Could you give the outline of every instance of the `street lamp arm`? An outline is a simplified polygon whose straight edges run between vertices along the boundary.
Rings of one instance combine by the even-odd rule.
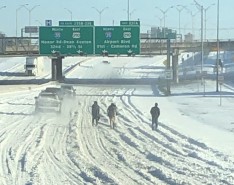
[[[36,5],[31,8],[31,9],[25,6],[29,5],[27,4],[23,4],[25,5],[20,5],[30,12],[37,7],[41,5]]]
[[[177,4],[176,9],[180,12],[188,7],[185,6],[183,5],[178,5]]]
[[[104,10],[109,8],[107,7],[106,7],[101,10],[99,10],[95,7],[91,7],[94,9],[99,13],[99,23],[101,26],[101,16]]]
[[[155,8],[159,10],[164,14],[164,11],[158,7],[156,6]]]
[[[175,6],[172,6],[168,8],[165,10],[165,13],[169,11],[169,9],[173,8]]]
[[[201,3],[200,5],[196,0],[194,0],[194,2],[196,6],[201,7]]]
[[[25,7],[29,4],[25,4],[21,6],[23,7],[27,10],[29,11],[31,10],[27,7]]]
[[[1,8],[0,6],[0,9],[6,8],[6,6],[2,6]]]
[[[206,11],[210,8],[216,4],[214,3],[210,5],[206,8],[204,8],[204,11]]]
[[[105,10],[109,8],[107,7],[104,8],[100,11],[101,13]]]
[[[36,5],[34,6],[29,10],[31,11],[37,7],[41,6],[40,5]]]
[[[21,6],[17,8],[16,11],[17,11],[24,7],[25,6],[29,5],[27,4],[22,4],[24,5],[19,5]]]
[[[137,9],[133,9],[130,13],[131,14],[133,14],[136,10]]]
[[[159,10],[164,14],[166,14],[168,10],[174,7],[175,6],[171,6],[166,9],[167,10],[162,10],[162,9],[156,6],[155,8]]]
[[[70,13],[72,13],[72,11],[66,8],[63,8],[66,10]]]
[[[203,9],[204,9],[202,5],[200,4],[195,0],[194,1],[195,5],[201,12],[202,10]]]
[[[100,14],[102,12],[96,8],[97,7],[91,7],[94,9]]]

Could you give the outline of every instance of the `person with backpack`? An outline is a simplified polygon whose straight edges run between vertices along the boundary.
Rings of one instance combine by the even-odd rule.
[[[93,105],[92,106],[92,126],[96,125],[97,127],[98,123],[98,122],[100,118],[100,108],[97,102],[98,101],[94,101]]]
[[[114,103],[110,103],[112,104],[108,107],[107,112],[108,118],[109,116],[110,126],[111,128],[115,128],[116,125],[115,120],[117,112],[117,108],[115,104]]]
[[[150,113],[151,113],[152,121],[152,130],[153,130],[157,129],[158,125],[158,119],[160,115],[160,110],[158,106],[158,103],[155,103],[155,106],[151,108]]]

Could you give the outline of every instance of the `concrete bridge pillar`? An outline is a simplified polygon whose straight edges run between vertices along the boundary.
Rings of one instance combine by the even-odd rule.
[[[62,61],[63,57],[59,56],[58,57],[52,58],[51,65],[52,72],[51,70],[52,78],[52,80],[56,81],[60,81],[63,80],[62,69]]]
[[[172,64],[173,78],[174,83],[179,83],[178,70],[178,59],[179,53],[177,49],[174,49],[172,57]]]
[[[63,80],[62,69],[62,61],[63,57],[58,57],[57,60],[57,65],[56,66],[57,72],[56,76],[57,75],[56,79],[59,81]]]
[[[51,72],[52,76],[52,80],[55,81],[57,80],[57,68],[56,64],[57,62],[57,58],[52,58],[51,63],[51,69],[52,71]]]

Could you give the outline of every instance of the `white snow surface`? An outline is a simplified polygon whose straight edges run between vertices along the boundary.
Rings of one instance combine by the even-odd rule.
[[[77,95],[74,99],[64,97],[61,115],[45,112],[35,114],[34,109],[35,97],[40,91],[48,86],[60,86],[53,82],[41,85],[0,85],[0,185],[84,185],[92,184],[115,185],[162,185],[166,184],[173,185],[234,185],[234,119],[233,114],[234,88],[224,84],[221,93],[215,92],[215,81],[206,80],[205,92],[199,81],[184,84],[172,85],[171,90],[171,96],[166,96],[161,92],[155,93],[153,87],[148,85],[74,85]],[[159,56],[155,57],[68,57],[63,60],[63,72],[67,78],[88,78],[92,79],[113,78],[145,78],[158,77],[163,74],[166,56]],[[40,76],[30,77],[14,74],[23,73],[24,58],[0,58],[1,80],[11,79],[50,78],[50,62],[46,59],[45,73]],[[106,113],[107,108],[113,101],[118,107],[117,128],[111,130]],[[156,101],[161,111],[158,130],[154,132],[151,128],[151,119],[149,111]],[[98,126],[92,126],[91,119],[91,106],[94,101],[98,101],[101,109],[101,118]],[[102,62],[108,60],[109,64]]]

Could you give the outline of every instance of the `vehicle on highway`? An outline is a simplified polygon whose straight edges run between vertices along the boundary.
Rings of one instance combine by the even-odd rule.
[[[106,60],[102,61],[104,64],[110,64],[110,62]]]
[[[71,96],[76,96],[76,91],[72,85],[63,84],[62,86],[61,84],[61,91],[64,96],[66,95]]]
[[[58,95],[61,100],[63,99],[63,93],[61,89],[62,88],[56,87],[48,87],[43,91],[50,93],[54,93]]]
[[[25,74],[28,76],[36,76],[37,74],[37,58],[33,57],[27,57],[26,59],[25,70]]]
[[[61,113],[61,106],[62,102],[58,95],[55,93],[48,92],[44,91],[43,91],[39,93],[38,97],[35,97],[35,110],[36,112],[43,111],[54,111],[58,113]]]

